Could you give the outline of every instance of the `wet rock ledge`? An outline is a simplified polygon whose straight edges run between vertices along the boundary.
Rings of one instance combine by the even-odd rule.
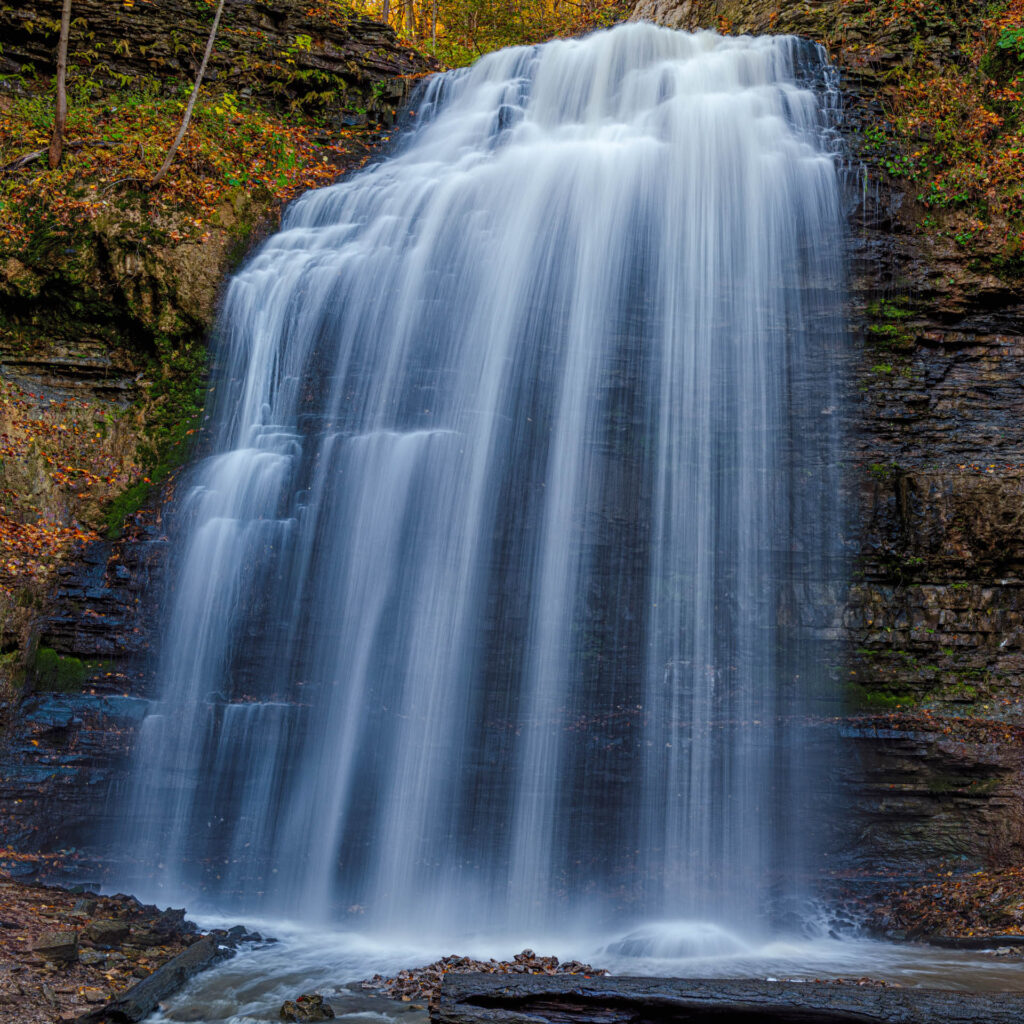
[[[582,978],[578,976],[520,976],[454,975],[444,979],[438,1005],[431,1013],[433,1024],[659,1024],[665,1022],[752,1024],[798,1024],[855,1024],[1010,1024],[1024,1020],[1024,994],[981,994],[898,988],[875,984],[775,982],[737,979]]]

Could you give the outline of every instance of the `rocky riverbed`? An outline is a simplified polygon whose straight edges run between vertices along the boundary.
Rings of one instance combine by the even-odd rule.
[[[261,940],[260,936],[243,928],[203,933],[185,918],[185,910],[145,905],[128,895],[103,896],[17,881],[0,874],[0,1024],[42,1024],[103,1020],[106,1006],[123,1003],[133,990],[187,950],[205,942],[210,949],[206,963],[227,957],[240,942]],[[202,970],[203,955],[190,958]],[[133,1001],[142,1010],[144,1000]],[[182,982],[188,975],[178,971]]]
[[[532,975],[577,975],[585,978],[608,975],[608,970],[573,960],[560,962],[557,956],[539,956],[531,949],[525,949],[510,960],[482,960],[467,956],[449,955],[429,964],[400,971],[393,977],[385,977],[379,974],[352,986],[353,989],[370,992],[403,1002],[420,1001],[433,1008],[437,1006],[443,982],[447,976],[457,974]]]

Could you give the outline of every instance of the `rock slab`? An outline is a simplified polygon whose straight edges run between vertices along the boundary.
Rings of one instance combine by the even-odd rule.
[[[809,982],[805,983],[731,979],[597,978],[529,976],[505,977],[462,975],[445,979],[438,1006],[430,1011],[433,1024],[665,1024],[724,1024],[856,1024],[1017,1024],[1024,1019],[1024,993],[985,994],[840,983]]]

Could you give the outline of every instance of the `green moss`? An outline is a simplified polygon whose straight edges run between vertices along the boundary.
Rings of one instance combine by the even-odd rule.
[[[115,539],[120,536],[126,518],[143,507],[152,489],[152,484],[144,480],[140,480],[115,498],[108,507],[106,514],[105,525],[108,538]]]
[[[81,660],[68,656],[60,656],[53,648],[40,647],[37,652],[33,673],[35,689],[39,691],[70,692],[79,692],[88,676],[88,670]]]
[[[967,683],[962,680],[958,680],[950,686],[945,689],[943,696],[949,700],[959,700],[974,701],[978,695],[978,691],[976,687]]]
[[[145,505],[153,487],[165,479],[188,458],[205,401],[206,347],[198,341],[177,342],[166,335],[158,335],[155,341],[155,353],[150,362],[149,370],[153,378],[147,389],[146,403],[148,408],[142,443],[139,447],[139,457],[142,467],[143,478],[112,500],[106,512],[107,536],[113,539],[120,535],[125,518]]]
[[[911,698],[907,696],[894,694],[890,691],[870,689],[862,684],[850,682],[847,687],[847,702],[851,709],[857,711],[874,711],[909,707],[913,702]]]
[[[955,793],[968,793],[973,796],[987,795],[995,790],[999,786],[1000,780],[997,776],[984,779],[968,778],[951,774],[944,774],[940,773],[929,778],[926,783],[926,787],[929,792],[936,795]]]
[[[880,481],[887,481],[893,478],[897,473],[899,468],[896,463],[873,463],[869,465],[868,469],[871,476]]]

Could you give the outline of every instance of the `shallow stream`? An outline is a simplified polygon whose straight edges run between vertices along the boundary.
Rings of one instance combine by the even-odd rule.
[[[1019,958],[988,951],[961,951],[914,944],[899,945],[864,939],[807,938],[750,945],[714,925],[672,921],[631,933],[635,948],[644,940],[654,955],[627,956],[611,952],[617,940],[595,942],[593,935],[510,940],[471,939],[422,941],[397,936],[387,939],[353,931],[313,931],[294,924],[260,921],[259,928],[279,941],[241,951],[235,958],[199,976],[149,1020],[238,1024],[279,1020],[282,1002],[313,990],[326,996],[339,1018],[355,1022],[399,1021],[410,1024],[427,1020],[426,1006],[415,1003],[404,1004],[347,990],[348,983],[425,964],[452,953],[507,960],[525,947],[605,968],[617,976],[738,977],[784,980],[844,979],[853,983],[866,977],[896,985],[975,991],[1024,991],[1024,971]],[[699,949],[718,949],[711,955]]]

